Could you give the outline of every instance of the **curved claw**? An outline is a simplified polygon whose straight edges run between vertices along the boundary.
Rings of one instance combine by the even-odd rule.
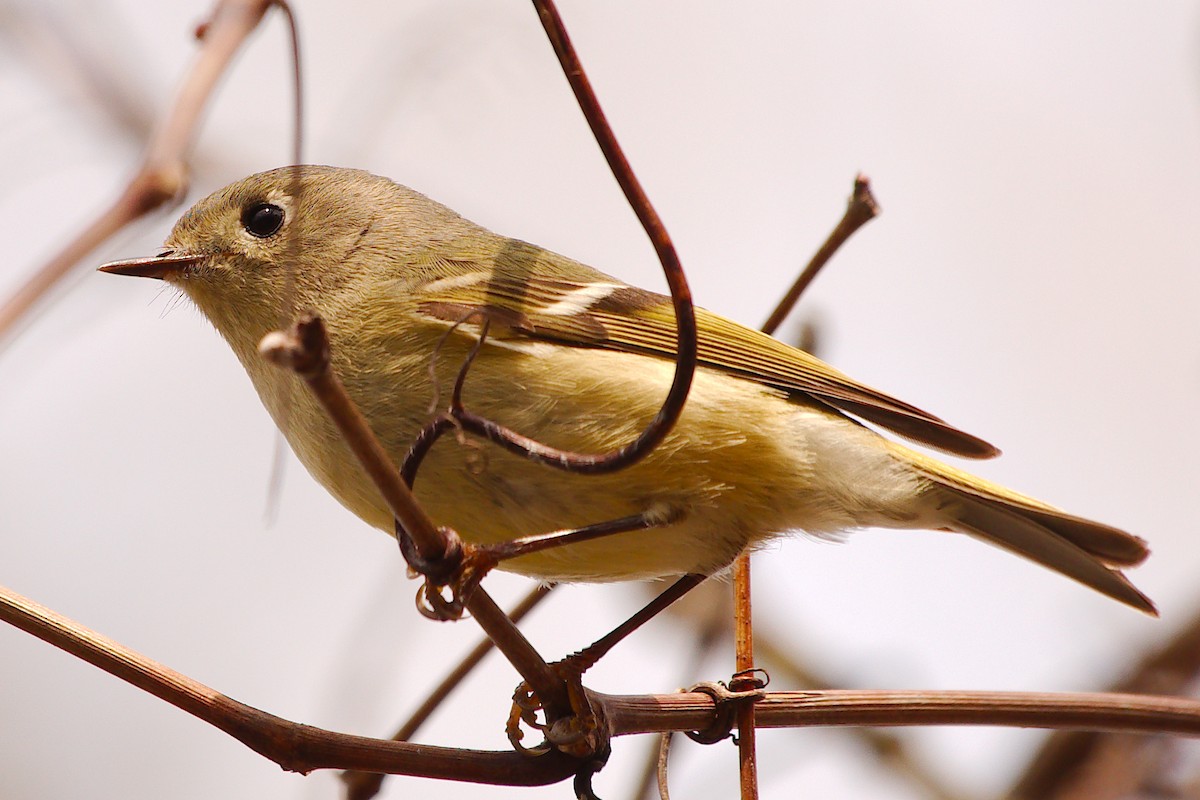
[[[573,783],[573,789],[578,800],[600,800],[593,789],[592,782],[593,777],[604,767],[611,753],[611,747],[606,743],[602,751],[596,753],[594,758],[590,759],[576,774]]]

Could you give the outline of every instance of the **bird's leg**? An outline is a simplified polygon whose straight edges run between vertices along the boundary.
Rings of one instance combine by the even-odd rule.
[[[680,515],[656,510],[580,527],[560,530],[489,545],[474,545],[463,542],[449,528],[442,531],[453,544],[447,557],[433,563],[422,560],[402,526],[396,525],[395,532],[401,551],[412,572],[424,576],[427,580],[418,593],[418,608],[424,615],[434,619],[449,620],[460,618],[466,599],[487,573],[503,561],[553,548],[576,544],[615,534],[664,526],[678,521]],[[449,588],[449,598],[441,592]]]
[[[627,636],[705,580],[705,575],[689,574],[680,579],[614,630],[587,647],[550,666],[564,682],[573,713],[552,721],[538,719],[543,707],[537,694],[524,682],[517,686],[506,730],[510,741],[516,750],[535,755],[551,747],[579,756],[596,755],[594,772],[607,758],[607,744],[602,725],[595,712],[582,685],[582,674]],[[546,740],[535,748],[522,746],[522,723],[542,733]]]
[[[614,646],[685,594],[705,580],[705,575],[689,574],[680,579],[614,630],[587,647],[551,665],[564,682],[573,713],[550,722],[538,719],[542,706],[537,694],[525,683],[518,685],[506,730],[510,741],[517,750],[536,755],[552,746],[562,751],[582,757],[592,755],[592,769],[580,773],[586,785],[592,774],[602,766],[608,755],[607,742],[601,722],[591,704],[581,681],[582,675]],[[531,749],[522,745],[522,723],[541,732],[546,740],[540,745]],[[592,798],[590,791],[578,795]]]
[[[675,512],[663,513],[660,509],[653,512],[644,512],[600,523],[523,537],[496,544],[478,546],[474,551],[483,557],[490,558],[497,562],[526,555],[548,549],[581,543],[615,534],[664,526],[677,522],[682,514]]]
[[[686,574],[616,628],[590,645],[560,661],[553,665],[560,674],[567,673],[578,676],[595,664],[617,644],[640,627],[704,581],[708,577],[700,574]]]

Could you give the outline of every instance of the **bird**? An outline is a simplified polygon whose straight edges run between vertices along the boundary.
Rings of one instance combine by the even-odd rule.
[[[462,401],[474,411],[553,447],[596,454],[631,442],[659,410],[675,370],[676,326],[671,300],[533,244],[494,233],[411,188],[362,170],[305,164],[250,175],[202,199],[180,217],[157,256],[105,263],[103,272],[161,279],[182,291],[226,340],[302,465],[343,505],[372,527],[394,534],[392,514],[322,409],[294,375],[265,361],[257,346],[291,308],[312,310],[328,329],[333,369],[396,464],[431,417],[434,397],[445,396],[473,347],[479,349],[466,374]],[[469,435],[444,438],[422,462],[414,492],[434,520],[479,545],[641,514],[652,526],[502,561],[500,568],[545,581],[607,582],[722,573],[739,554],[796,531],[834,539],[860,528],[925,529],[964,534],[1032,560],[1145,613],[1156,614],[1155,606],[1120,570],[1141,563],[1150,552],[1143,538],[1075,515],[956,468],[880,433],[878,427],[918,445],[969,458],[995,457],[997,448],[918,408],[857,381],[808,353],[698,307],[698,364],[681,418],[660,445],[633,466],[608,474],[582,475],[548,468]]]

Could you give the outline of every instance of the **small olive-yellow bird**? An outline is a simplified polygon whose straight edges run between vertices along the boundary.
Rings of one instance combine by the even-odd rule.
[[[628,443],[646,426],[664,399],[674,371],[675,325],[670,298],[630,286],[571,259],[482,228],[416,191],[362,171],[308,165],[252,175],[201,200],[178,221],[159,256],[104,265],[107,272],[164,279],[188,295],[230,344],[300,461],[341,503],[371,525],[392,533],[392,515],[321,409],[293,375],[266,362],[256,349],[264,334],[279,327],[284,309],[311,309],[324,318],[331,339],[334,369],[397,464],[430,416],[436,390],[445,398],[480,331],[478,311],[487,314],[491,326],[467,377],[464,400],[468,408],[552,446],[597,454]],[[481,441],[444,439],[425,460],[416,483],[416,495],[434,519],[472,542],[492,542],[642,514],[665,525],[527,555],[501,567],[549,581],[612,581],[721,571],[743,550],[795,529],[819,536],[870,526],[944,530],[967,534],[1034,560],[1135,608],[1154,614],[1154,605],[1119,572],[1148,556],[1144,540],[995,485],[889,440],[858,420],[961,457],[992,457],[996,449],[946,422],[854,380],[797,348],[698,308],[699,367],[681,419],[660,447],[630,469],[598,476],[575,475],[537,465]]]

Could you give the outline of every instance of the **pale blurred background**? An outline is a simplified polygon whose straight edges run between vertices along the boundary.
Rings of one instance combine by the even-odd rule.
[[[756,326],[839,216],[856,170],[869,173],[885,213],[843,249],[798,312],[820,322],[822,355],[847,372],[999,444],[1006,455],[977,471],[1054,503],[1146,536],[1155,553],[1132,577],[1162,608],[1157,622],[1004,552],[943,534],[862,532],[840,547],[795,537],[755,560],[757,628],[856,688],[1099,689],[1200,606],[1197,500],[1200,483],[1200,268],[1200,10],[1194,2],[659,2],[563,0],[561,11],[620,139],[677,244],[700,304]],[[478,634],[474,624],[436,625],[419,618],[396,546],[338,506],[290,460],[276,521],[265,522],[275,431],[234,358],[200,315],[160,285],[94,274],[94,263],[155,252],[180,208],[140,224],[81,264],[77,278],[0,355],[0,582],[234,697],[287,718],[363,735],[387,734]],[[298,2],[308,102],[306,160],[371,169],[418,188],[488,227],[559,250],[636,284],[663,287],[651,249],[608,174],[528,3],[475,0]],[[207,1],[5,0],[0,6],[0,220],[5,252],[0,294],[7,294],[104,205],[136,165],[144,135],[138,120],[160,116],[195,51],[190,37]],[[205,724],[17,630],[0,626],[0,798],[337,798],[334,773],[292,776]],[[290,92],[283,25],[276,16],[254,39],[226,80],[199,139],[190,203],[215,187],[290,159]],[[763,798],[922,797],[868,760],[844,732],[771,730],[759,736]],[[1040,732],[991,729],[905,730],[921,761],[966,798],[1002,793],[1041,741]],[[659,621],[591,673],[588,685],[606,692],[661,692],[731,672],[732,652],[686,675],[690,635],[680,621]],[[642,602],[627,586],[565,588],[529,619],[527,632],[553,658],[603,633]],[[495,658],[420,736],[420,741],[499,749],[515,672]],[[736,750],[681,743],[672,756],[675,796],[719,799],[736,794]],[[394,778],[385,797],[567,798],[570,788],[502,789]],[[629,797],[650,740],[623,738],[595,786],[604,798]],[[525,581],[497,574],[486,585],[508,603],[527,589]]]

